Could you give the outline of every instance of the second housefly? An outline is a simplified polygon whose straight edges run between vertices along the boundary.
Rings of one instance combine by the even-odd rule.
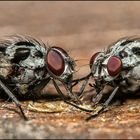
[[[88,84],[91,86],[95,89],[96,93],[96,96],[92,97],[92,102],[95,107],[103,100],[104,94],[103,89],[108,85],[112,87],[114,89],[109,95],[105,102],[100,104],[101,106],[100,108],[95,114],[93,109],[93,115],[86,119],[88,120],[93,117],[106,110],[106,109],[111,101],[118,91],[120,91],[123,93],[135,93],[139,91],[140,89],[140,38],[136,37],[126,37],[121,39],[110,45],[106,51],[102,52],[97,52],[93,54],[89,62],[91,71],[89,75],[83,77],[84,83],[82,88],[84,92],[84,90],[87,84],[90,77],[92,76],[94,80],[93,84]],[[81,92],[81,97],[83,97],[85,93]],[[91,112],[91,110],[88,111]]]

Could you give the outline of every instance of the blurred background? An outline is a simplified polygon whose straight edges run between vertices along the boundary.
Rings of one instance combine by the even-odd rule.
[[[18,33],[19,34],[26,34],[40,39],[47,43],[47,42],[54,45],[57,45],[67,50],[74,59],[78,59],[77,65],[78,75],[86,75],[89,71],[88,63],[90,58],[92,54],[105,48],[107,48],[108,45],[122,37],[126,36],[139,35],[140,33],[140,17],[139,19],[140,2],[135,2],[129,1],[125,2],[121,1],[106,1],[104,2],[90,1],[56,1],[6,1],[6,2],[2,1],[1,0],[0,5],[1,12],[0,13],[0,36]],[[85,64],[87,66],[81,66]]]

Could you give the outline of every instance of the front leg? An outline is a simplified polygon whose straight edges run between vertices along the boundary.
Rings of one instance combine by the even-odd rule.
[[[79,98],[76,93],[73,93],[71,88],[70,87],[72,86],[68,85],[64,85],[66,84],[64,82],[63,84],[68,94],[71,98],[72,99],[77,102],[77,103],[82,105],[82,103],[80,99]]]
[[[88,75],[81,78],[76,79],[72,80],[71,84],[72,83],[75,83],[71,86],[73,87],[79,83],[79,82],[89,78],[91,75],[91,73],[89,74]]]
[[[72,92],[72,88],[77,85],[80,81],[84,81],[81,87],[79,93],[78,91],[78,95],[79,99],[83,97],[84,93],[84,90],[88,82],[90,77],[91,77],[91,73],[86,76],[79,79],[76,79],[72,81],[73,84],[73,82],[75,83],[71,86],[71,90]]]
[[[119,88],[119,86],[117,86],[110,95],[108,99],[102,104],[100,110],[97,110],[99,111],[90,116],[86,119],[87,121],[97,116],[98,114],[103,112],[104,111],[105,111],[109,104],[112,100],[113,98],[116,94]]]
[[[68,101],[58,86],[54,79],[52,79],[54,86],[56,89],[59,95],[60,95],[64,102],[72,106],[76,107],[76,108],[81,110],[84,111],[88,112],[92,112],[93,110],[83,108],[74,103]]]
[[[103,96],[103,90],[105,86],[102,86],[102,87],[97,83],[99,82],[95,81],[95,84],[93,84],[89,83],[89,87],[90,86],[94,89],[96,94],[93,96],[92,96],[91,100],[93,104],[93,106],[97,105],[102,98]]]

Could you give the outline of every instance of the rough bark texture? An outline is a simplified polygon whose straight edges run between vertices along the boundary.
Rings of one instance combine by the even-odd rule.
[[[108,45],[122,37],[136,35],[140,35],[140,20],[139,16],[140,2],[123,2],[119,1],[105,2],[77,2],[50,2],[52,1],[44,2],[17,2],[0,2],[0,36],[8,35],[16,33],[21,34],[27,34],[42,39],[47,45],[47,42],[62,47],[68,51],[72,57],[79,60],[77,63],[77,70],[79,70],[75,75],[75,77],[83,76],[89,72],[89,61],[92,54],[108,47]],[[139,97],[134,99],[128,99],[121,105],[117,106],[113,106],[110,110],[87,122],[84,119],[90,115],[88,113],[76,111],[71,112],[49,113],[34,112],[27,110],[27,108],[29,101],[20,102],[23,104],[24,110],[29,118],[29,121],[25,121],[19,116],[18,109],[12,103],[1,100],[0,105],[0,138],[78,138],[119,138],[117,139],[126,138],[140,138],[140,101]],[[50,87],[48,92],[56,94],[56,92]]]

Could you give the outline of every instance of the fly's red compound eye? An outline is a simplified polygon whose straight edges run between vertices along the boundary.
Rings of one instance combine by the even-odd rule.
[[[59,76],[63,73],[65,68],[65,64],[64,59],[60,53],[55,50],[51,50],[48,52],[47,59],[48,68],[54,75]]]
[[[91,57],[90,62],[90,67],[91,69],[93,64],[95,60],[95,59],[98,55],[98,54],[102,52],[98,52],[96,53]]]
[[[62,52],[63,54],[68,55],[68,53],[63,49],[59,47],[55,46],[51,47],[54,48]]]
[[[122,68],[122,63],[121,59],[116,56],[113,56],[109,58],[107,65],[107,69],[110,76],[115,76],[119,74]]]

